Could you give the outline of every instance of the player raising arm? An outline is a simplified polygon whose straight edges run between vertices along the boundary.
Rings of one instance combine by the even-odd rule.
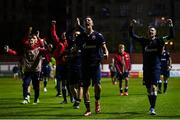
[[[37,104],[39,101],[39,81],[40,83],[39,79],[42,66],[42,55],[44,54],[48,54],[48,51],[46,49],[39,47],[34,47],[37,41],[37,36],[35,35],[30,35],[28,41],[29,46],[28,47],[26,46],[22,55],[20,53],[20,55],[22,58],[22,63],[24,67],[24,71],[23,84],[23,95],[24,99],[22,103],[22,104],[26,104],[30,103],[30,96],[28,96],[28,88],[30,84],[30,83],[32,79],[33,88],[35,93],[34,96],[34,104]],[[11,49],[7,46],[6,45],[5,49],[8,54],[13,55],[17,55],[19,54],[15,51]]]
[[[95,112],[98,113],[101,111],[100,107],[100,103],[101,85],[101,77],[100,64],[103,57],[105,57],[107,60],[108,55],[108,51],[107,49],[105,40],[102,34],[98,32],[93,29],[94,24],[92,18],[88,16],[84,19],[85,31],[85,32],[80,34],[79,37],[80,40],[84,42],[83,46],[82,55],[82,72],[83,90],[84,102],[86,107],[86,111],[83,115],[87,116],[91,115],[90,106],[90,98],[89,89],[92,79],[93,87],[94,85],[95,101]]]
[[[155,106],[157,94],[157,83],[160,78],[160,69],[161,67],[160,58],[164,44],[164,41],[171,39],[174,35],[173,34],[173,24],[171,19],[167,19],[167,21],[166,21],[168,24],[170,29],[170,33],[169,36],[159,37],[157,37],[157,32],[155,28],[156,27],[148,27],[148,36],[147,38],[140,36],[136,35],[133,30],[133,26],[136,22],[136,20],[132,20],[130,24],[129,33],[132,38],[140,43],[142,47],[143,61],[143,78],[144,84],[145,84],[147,89],[150,106],[150,113],[151,115],[155,115],[156,114],[155,110]]]

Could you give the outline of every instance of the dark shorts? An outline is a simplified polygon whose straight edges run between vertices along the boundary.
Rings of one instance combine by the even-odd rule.
[[[38,80],[39,82],[40,78],[40,73],[42,72],[24,72],[23,82],[24,81],[28,80],[26,79],[34,80]]]
[[[46,65],[42,67],[42,75],[45,77],[50,77],[51,68],[50,65]]]
[[[92,79],[92,85],[96,84],[100,84],[101,82],[101,73],[100,64],[93,66],[83,66],[82,70],[82,74],[83,86],[88,87],[86,86],[90,86],[91,82]]]
[[[56,79],[59,80],[66,80],[67,78],[67,67],[64,65],[57,65],[56,70]]]
[[[112,78],[117,76],[117,72],[112,71],[110,72],[111,78]]]
[[[23,82],[23,85],[22,83],[23,89],[23,96],[26,97],[27,97],[28,93],[28,88],[32,80],[33,89],[34,89],[36,93],[34,94],[38,94],[40,87],[40,83],[39,85],[40,81],[40,72],[25,72],[24,75],[23,80],[22,78]]]
[[[160,79],[160,69],[156,69],[152,70],[143,70],[143,80],[145,84],[146,85],[156,85]]]
[[[169,76],[170,78],[170,71],[166,70],[161,69],[163,70],[161,70],[161,75],[163,75],[163,76],[168,78]]]
[[[122,74],[117,73],[119,74],[117,74],[118,78],[118,80],[122,80],[128,77],[129,77],[129,72],[125,72]]]
[[[82,75],[81,70],[73,70],[75,71],[69,70],[68,73],[68,77],[69,85],[73,85],[77,84],[81,86],[82,86]]]

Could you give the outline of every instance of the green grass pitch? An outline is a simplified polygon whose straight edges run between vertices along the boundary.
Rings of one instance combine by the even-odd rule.
[[[1,77],[0,80],[0,119],[29,119],[27,118],[34,119],[180,119],[180,78],[170,78],[168,86],[167,94],[158,94],[156,106],[157,115],[152,117],[149,113],[149,105],[145,87],[142,84],[141,78],[130,78],[129,83],[129,96],[119,96],[119,90],[118,85],[111,85],[111,78],[102,78],[102,89],[101,102],[102,112],[99,114],[95,114],[94,109],[94,100],[93,87],[91,87],[91,107],[92,115],[87,117],[83,116],[84,111],[85,113],[85,108],[83,100],[80,105],[80,109],[73,109],[68,96],[68,104],[59,104],[63,100],[62,97],[55,97],[56,94],[54,80],[49,80],[47,88],[48,89],[47,93],[43,93],[43,84],[41,81],[40,103],[36,105],[32,105],[33,97],[33,90],[31,90],[31,103],[26,105],[19,104],[22,100],[22,80],[14,80],[13,78]]]

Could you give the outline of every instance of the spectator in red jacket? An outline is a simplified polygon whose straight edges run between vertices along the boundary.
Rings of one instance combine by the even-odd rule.
[[[48,54],[48,51],[46,49],[39,47],[34,47],[38,39],[36,35],[31,35],[32,36],[29,36],[28,44],[29,42],[29,47],[25,46],[25,50],[23,51],[24,53],[22,55],[20,54],[22,58],[22,62],[24,69],[23,85],[23,93],[24,101],[23,99],[22,104],[26,104],[30,103],[30,96],[28,94],[28,88],[30,84],[30,83],[32,79],[33,88],[35,93],[34,94],[34,103],[32,104],[37,104],[39,101],[39,91],[40,93],[39,86],[39,79],[42,66],[42,57],[44,54]],[[10,50],[8,46],[5,48],[7,53],[13,55],[18,55],[19,53],[11,49]]]
[[[43,47],[44,47],[44,40],[40,38],[39,34],[40,36],[40,33],[37,29],[36,33],[33,33],[32,30],[34,28],[30,27],[29,28],[27,32],[21,42],[24,47],[32,49],[30,48]],[[35,35],[36,35],[37,38],[35,42],[34,40],[35,45],[34,43],[33,46],[30,45],[29,40],[31,37],[31,36]]]
[[[123,95],[128,96],[128,82],[129,72],[131,68],[130,57],[128,53],[126,52],[125,51],[125,46],[123,44],[119,44],[118,47],[118,49],[116,53],[115,54],[115,65],[117,70],[119,83],[120,93],[121,97]],[[123,92],[122,82],[123,78],[125,80],[125,84],[124,93]]]
[[[56,59],[56,74],[57,86],[56,84],[57,91],[57,95],[55,96],[61,96],[61,89],[62,89],[63,99],[65,99],[60,103],[65,104],[67,103],[66,94],[66,88],[67,88],[70,95],[70,99],[71,97],[71,96],[67,79],[67,59],[66,61],[67,55],[67,51],[68,45],[66,37],[66,33],[64,32],[62,33],[61,38],[59,38],[56,32],[56,21],[52,21],[51,26],[51,34],[53,41],[54,44],[56,48],[53,54],[55,59]],[[60,89],[60,85],[62,81],[62,88],[61,88]],[[72,99],[71,100],[72,102]]]

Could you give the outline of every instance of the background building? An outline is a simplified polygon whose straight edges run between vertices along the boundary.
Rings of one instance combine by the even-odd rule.
[[[66,0],[1,0],[0,3],[0,15],[1,13],[0,20],[0,24],[1,28],[0,30],[1,36],[0,45],[2,46],[6,44],[7,44],[14,48],[18,46],[17,50],[19,48],[20,42],[25,34],[25,33],[30,25],[31,26],[37,30],[40,30],[41,34],[41,36],[49,36],[50,27],[52,19],[53,20],[58,20],[57,24],[59,28],[59,25],[61,29],[58,29],[58,32],[64,31],[66,27],[65,23],[66,21]]]
[[[139,52],[139,45],[135,43],[129,38],[128,31],[128,27],[129,21],[133,18],[137,20],[138,22],[136,29],[138,29],[139,33],[144,35],[144,31],[148,25],[155,25],[159,30],[159,34],[165,34],[169,31],[166,26],[164,26],[163,20],[167,18],[172,18],[175,24],[176,37],[173,41],[173,45],[169,47],[175,52],[180,51],[180,43],[177,38],[180,38],[180,12],[177,7],[180,7],[180,1],[178,0],[160,0],[0,0],[0,25],[1,27],[0,32],[1,36],[0,45],[2,46],[8,44],[13,47],[16,47],[20,42],[25,33],[25,28],[26,30],[28,26],[32,26],[41,31],[41,36],[48,36],[51,40],[49,31],[51,20],[55,19],[57,21],[58,29],[57,29],[59,33],[66,30],[71,27],[72,27],[77,17],[78,17],[82,20],[85,16],[89,15],[93,17],[95,21],[95,29],[103,33],[107,41],[107,45],[111,53],[116,49],[115,48],[118,43],[122,43],[126,44],[128,51],[133,52]],[[165,27],[165,30],[160,30]]]
[[[69,2],[67,7],[68,9],[71,20],[69,21],[73,21],[77,16],[81,18],[86,16],[89,15],[94,17],[96,29],[102,32],[105,36],[107,40],[108,44],[108,48],[109,48],[111,52],[114,51],[115,46],[120,42],[125,43],[128,48],[129,51],[132,52],[136,49],[136,51],[140,51],[137,49],[140,47],[135,48],[133,41],[129,38],[128,31],[128,25],[130,20],[134,18],[138,21],[137,29],[139,29],[141,35],[142,34],[143,34],[148,25],[152,25],[156,26],[159,30],[159,34],[165,34],[169,31],[166,29],[162,31],[161,29],[165,27],[164,23],[163,19],[164,20],[168,18],[172,18],[176,26],[176,38],[179,38],[180,22],[179,17],[180,19],[180,11],[179,13],[178,8],[180,5],[180,1],[178,0],[163,0],[163,2],[160,0],[97,0],[68,0]],[[174,40],[174,41],[177,46],[178,49],[179,45],[179,44],[178,40]]]

